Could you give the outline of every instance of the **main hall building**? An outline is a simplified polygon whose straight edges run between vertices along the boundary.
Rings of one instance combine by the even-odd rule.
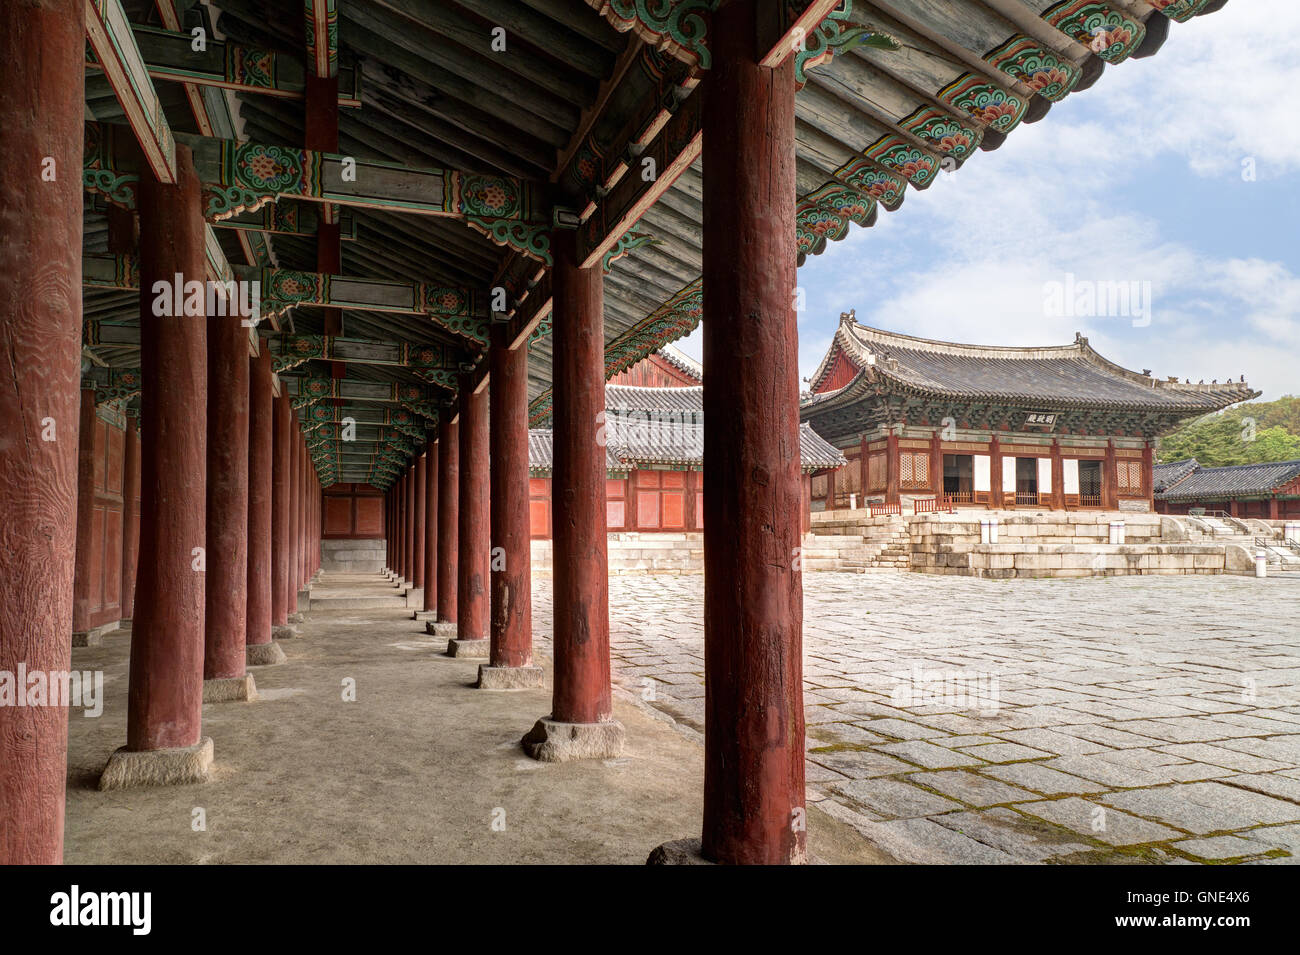
[[[840,469],[814,472],[810,485],[813,511],[867,505],[910,512],[946,507],[1153,510],[1153,455],[1156,439],[1184,421],[1260,395],[1243,381],[1193,384],[1126,369],[1097,354],[1081,334],[1071,344],[1051,347],[1007,347],[957,344],[908,336],[859,325],[852,311],[842,314],[834,339],[802,399],[801,418],[845,455],[849,463]]]

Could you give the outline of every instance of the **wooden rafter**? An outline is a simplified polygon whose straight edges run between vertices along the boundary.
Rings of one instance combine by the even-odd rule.
[[[85,0],[86,30],[90,46],[113,91],[155,177],[161,182],[170,184],[176,182],[175,141],[158,97],[138,48],[129,22],[119,0]]]

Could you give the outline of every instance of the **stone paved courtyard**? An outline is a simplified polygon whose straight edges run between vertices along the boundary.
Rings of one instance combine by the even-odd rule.
[[[902,861],[924,863],[1105,862],[1189,863],[1234,861],[1290,863],[1300,858],[1300,580],[1231,577],[1152,577],[1000,581],[907,574],[805,574],[805,658],[808,797]],[[703,731],[703,577],[616,577],[610,581],[612,650],[615,683],[692,730]],[[534,583],[534,625],[539,648],[549,653],[550,580]]]

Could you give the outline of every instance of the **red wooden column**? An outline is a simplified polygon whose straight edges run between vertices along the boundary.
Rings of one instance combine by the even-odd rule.
[[[404,478],[404,499],[405,507],[403,548],[404,552],[405,580],[412,590],[416,587],[415,546],[416,496],[416,469],[413,462],[407,469]]]
[[[936,500],[942,503],[944,495],[943,464],[943,457],[940,430],[936,430],[931,434],[930,451],[930,474],[931,486],[935,490]]]
[[[989,507],[995,509],[1001,509],[1003,505],[1003,492],[1002,459],[1000,443],[997,434],[992,434],[989,445],[990,459],[990,478]]]
[[[96,555],[94,551],[95,459],[94,446],[97,418],[93,383],[83,383],[79,412],[78,445],[75,570],[73,592],[72,646],[77,647],[100,646],[106,627],[91,627],[92,588],[96,575]]]
[[[288,525],[286,571],[286,594],[288,619],[291,624],[301,623],[302,618],[298,611],[298,570],[301,541],[300,537],[301,459],[299,444],[299,428],[297,410],[289,408],[288,465],[289,482],[287,503],[288,513]]]
[[[438,593],[438,525],[439,449],[436,441],[429,441],[426,453],[424,541],[425,578],[422,610],[416,612],[415,618],[427,621],[436,620]]]
[[[290,466],[292,415],[291,401],[282,384],[280,394],[274,403],[272,501],[272,616],[273,636],[277,639],[295,636],[297,631],[288,624],[289,602],[289,530]]]
[[[0,378],[0,416],[5,432],[0,453],[0,672],[69,670],[72,623],[80,398],[82,205],[81,159],[84,121],[84,4],[79,0],[52,0],[6,14],[0,29],[0,128],[5,129],[0,161],[8,185],[0,194],[4,236],[0,244],[0,357],[4,368],[22,370]],[[56,864],[62,861],[68,713],[63,707],[2,707],[0,716],[0,864]],[[41,176],[50,161],[57,175],[50,182]]]
[[[603,443],[604,387],[603,282],[601,268],[579,268],[575,232],[557,229],[552,233],[554,330],[554,462],[552,486],[554,577],[554,685],[551,715],[538,721],[521,742],[532,757],[548,761],[615,756],[622,752],[625,730],[612,716],[609,650],[605,477],[606,459]]]
[[[423,589],[426,583],[425,562],[425,550],[426,496],[427,492],[426,485],[427,466],[425,455],[416,458],[413,468],[413,515],[413,580],[415,589],[421,591],[419,598],[422,606],[423,600]]]
[[[405,582],[405,550],[404,546],[405,524],[405,473],[398,478],[394,488],[394,512],[395,524],[396,570],[399,583]]]
[[[439,636],[456,637],[457,589],[459,475],[459,423],[450,409],[445,409],[439,420],[438,499],[437,620],[426,622],[426,631]]]
[[[262,343],[258,356],[250,359],[249,406],[248,499],[246,637],[246,664],[251,665],[268,665],[284,662],[284,653],[272,639],[274,578],[272,554],[273,498],[273,470],[276,416],[274,412],[271,353],[266,343]]]
[[[206,545],[206,450],[207,388],[207,322],[196,317],[155,315],[155,282],[205,281],[204,224],[201,213],[200,188],[189,148],[176,144],[177,184],[166,186],[143,174],[138,186],[141,233],[140,273],[141,335],[142,516],[136,602],[130,653],[127,746],[113,754],[99,783],[105,789],[160,782],[191,782],[205,779],[214,754],[211,739],[200,736],[203,697],[205,572],[199,557]]]
[[[1142,461],[1142,482],[1148,507],[1151,512],[1155,511],[1153,476],[1153,449],[1151,441],[1144,442]],[[1270,519],[1276,519],[1276,500],[1270,502]]]
[[[1056,510],[1065,510],[1064,483],[1064,473],[1062,453],[1059,439],[1054,438],[1051,447],[1051,479],[1052,483],[1051,500],[1051,507]]]
[[[1116,457],[1113,439],[1107,439],[1101,484],[1102,504],[1103,509],[1117,509],[1117,490],[1118,486],[1116,470]]]
[[[474,392],[472,375],[463,372],[459,377],[459,419],[458,562],[456,636],[449,641],[447,655],[475,659],[487,658],[490,650],[490,604],[489,585],[491,555],[490,516],[488,396],[486,386]]]
[[[528,459],[528,358],[526,342],[513,349],[506,324],[493,324],[490,329],[490,520],[493,560],[490,583],[490,664],[480,666],[478,687],[488,689],[542,685],[542,668],[532,665],[529,482]]]
[[[900,458],[899,437],[897,432],[891,428],[886,436],[886,455],[887,475],[885,499],[885,504],[900,504]]]
[[[311,478],[312,466],[304,435],[300,429],[297,434],[301,469],[299,519],[299,536],[300,542],[297,572],[298,588],[300,592],[305,589],[308,576],[309,549],[310,543],[309,512],[308,502],[311,490]]]
[[[122,531],[121,612],[124,624],[130,624],[133,615],[135,583],[137,570],[139,531],[140,459],[140,439],[137,416],[133,413],[127,416],[124,446],[123,483],[123,527]]]
[[[797,326],[792,297],[796,281],[795,247],[788,238],[795,231],[794,58],[773,69],[756,64],[757,0],[736,0],[716,13],[709,35],[714,61],[703,90],[703,293],[708,322],[704,323],[704,395],[706,743],[702,853],[716,863],[776,864],[805,862],[804,722],[802,692],[802,580],[795,549],[799,546],[799,388]],[[897,436],[890,436],[890,500],[897,501]]]
[[[208,362],[206,565],[204,700],[210,702],[254,699],[253,679],[246,671],[248,571],[249,415],[249,336],[239,314],[208,317]]]

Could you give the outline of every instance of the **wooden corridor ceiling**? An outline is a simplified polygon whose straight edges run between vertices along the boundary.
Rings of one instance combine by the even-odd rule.
[[[551,368],[548,232],[553,222],[577,227],[586,262],[604,265],[607,376],[695,329],[701,317],[700,82],[708,79],[708,22],[717,0],[88,0],[112,46],[88,44],[84,314],[87,351],[105,400],[130,400],[138,353],[139,292],[133,290],[130,239],[114,206],[130,204],[123,138],[164,148],[171,135],[194,149],[201,180],[220,179],[209,209],[212,273],[262,280],[263,307],[279,328],[261,327],[300,406],[321,479],[389,485],[454,391],[458,369],[483,377],[487,323],[508,320],[512,336],[530,338],[530,409],[535,423],[549,415]],[[1225,0],[772,0],[781,17],[767,46],[771,62],[794,56],[797,80],[797,246],[800,260],[902,204],[909,189],[926,189],[981,150],[995,150],[1020,123],[1040,121],[1055,102],[1089,88],[1110,67],[1157,52],[1173,24],[1222,8]],[[303,89],[309,74],[339,77],[338,154],[358,164],[354,187],[332,181],[338,157],[303,153],[308,127]],[[286,181],[239,193],[217,140],[259,144],[261,167]],[[332,214],[341,221],[341,279],[317,275],[317,225]],[[346,415],[357,421],[356,441],[342,441],[337,425]],[[325,339],[327,318],[341,309],[343,336]],[[119,58],[136,93],[104,60]]]

